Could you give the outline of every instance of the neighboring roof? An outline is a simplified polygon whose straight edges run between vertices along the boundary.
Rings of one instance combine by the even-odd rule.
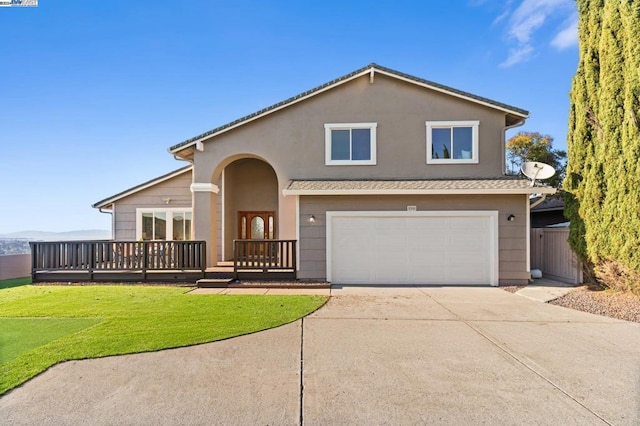
[[[172,146],[168,149],[172,154],[195,144],[203,139],[219,134],[291,105],[344,83],[367,74],[376,72],[388,76],[393,77],[457,97],[492,107],[526,119],[530,114],[526,110],[466,92],[457,89],[404,73],[372,63],[350,73],[307,91],[243,117]]]
[[[556,192],[555,188],[539,186],[530,187],[530,180],[517,178],[493,178],[491,179],[436,179],[414,180],[292,180],[283,192],[284,195],[344,195],[409,194],[523,194],[540,193],[551,194]]]
[[[135,193],[155,185],[162,182],[178,176],[191,170],[193,166],[189,165],[176,170],[126,190],[107,198],[97,202],[91,206],[94,208],[103,208],[108,206],[118,200]]]
[[[557,197],[549,197],[544,201],[540,204],[530,210],[536,212],[551,211],[562,211],[564,208],[564,202],[561,198]]]
[[[568,221],[566,222],[564,222],[556,224],[549,225],[544,228],[567,228],[570,226],[570,222]]]

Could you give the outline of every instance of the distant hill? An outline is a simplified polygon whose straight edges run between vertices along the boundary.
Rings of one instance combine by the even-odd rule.
[[[0,239],[17,239],[43,241],[58,241],[93,240],[107,240],[111,239],[111,231],[107,230],[74,230],[76,231],[56,232],[34,231],[23,231],[4,234],[0,234]]]

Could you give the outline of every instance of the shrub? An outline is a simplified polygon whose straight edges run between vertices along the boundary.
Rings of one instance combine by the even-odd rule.
[[[640,295],[640,273],[632,270],[613,260],[607,260],[600,263],[594,267],[594,273],[599,282],[607,287],[616,291],[631,292],[637,295]]]

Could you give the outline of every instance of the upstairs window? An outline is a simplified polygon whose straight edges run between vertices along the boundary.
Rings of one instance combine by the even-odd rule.
[[[377,123],[330,123],[325,125],[325,151],[326,155],[325,160],[326,165],[376,165],[376,131]]]
[[[478,163],[478,133],[479,121],[426,121],[427,139],[427,164],[433,164]]]
[[[164,208],[141,208],[137,209],[136,228],[137,239],[145,241],[150,240],[190,240],[191,236],[192,214],[191,209],[179,208],[164,209]]]

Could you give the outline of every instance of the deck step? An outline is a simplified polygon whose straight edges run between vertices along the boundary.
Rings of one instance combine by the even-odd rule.
[[[233,279],[222,278],[220,279],[200,279],[195,282],[199,288],[226,288]]]

